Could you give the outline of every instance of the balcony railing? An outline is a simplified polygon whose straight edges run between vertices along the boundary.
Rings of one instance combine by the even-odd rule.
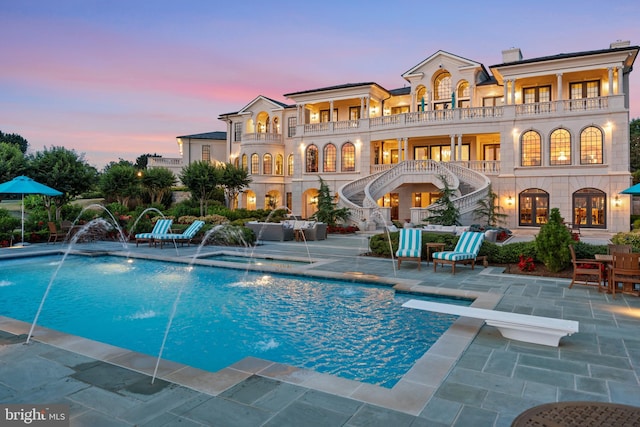
[[[365,119],[305,124],[301,126],[305,134],[327,134],[348,132],[353,129],[364,130],[381,130],[446,123],[459,124],[493,121],[501,119],[510,120],[535,116],[549,116],[576,112],[593,111],[606,111],[619,108],[625,108],[623,104],[623,95],[615,95],[607,97],[588,98],[573,100],[565,100],[535,103],[484,107],[460,108],[441,110],[432,110],[406,113]]]
[[[148,157],[148,166],[153,167],[175,167],[182,166],[182,158],[176,158],[154,157]]]
[[[272,133],[259,132],[255,133],[246,133],[242,135],[242,142],[267,142],[282,143],[283,139],[282,135],[278,133]]]

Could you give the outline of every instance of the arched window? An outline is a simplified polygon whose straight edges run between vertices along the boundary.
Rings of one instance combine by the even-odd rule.
[[[426,92],[426,88],[423,86],[419,86],[416,91],[417,111],[423,111],[427,110],[426,105],[428,101]]]
[[[292,154],[290,154],[287,159],[287,175],[292,176],[294,175],[294,155]]]
[[[273,164],[272,155],[268,153],[263,155],[263,174],[266,175],[272,175],[273,171]]]
[[[336,148],[334,144],[329,143],[324,147],[323,160],[323,172],[336,172],[336,160],[337,152]]]
[[[451,80],[451,76],[449,72],[443,72],[437,76],[434,82],[434,97],[436,101],[448,100],[451,99],[452,89]]]
[[[281,129],[280,128],[280,123],[278,117],[274,117],[273,122],[273,132],[279,134]]]
[[[275,174],[278,175],[283,175],[284,173],[283,157],[280,153],[276,155],[275,166]]]
[[[549,208],[549,194],[543,190],[534,188],[532,189],[527,189],[519,194],[519,226],[539,226],[548,222]]]
[[[565,129],[558,129],[553,131],[550,137],[550,143],[549,154],[550,156],[549,165],[571,165],[571,137],[569,132]]]
[[[312,172],[318,172],[318,148],[312,144],[307,147],[305,156],[306,160],[306,168],[305,170],[307,173]]]
[[[255,153],[251,155],[251,174],[259,174],[259,158],[258,154]]]
[[[586,188],[576,191],[573,195],[573,214],[572,223],[579,224],[581,228],[606,228],[606,195],[603,191],[593,188]]]
[[[248,155],[244,154],[242,156],[242,167],[243,169],[248,171],[248,165],[247,156]]]
[[[456,108],[470,108],[470,87],[469,83],[465,80],[464,80],[459,83],[456,93]]]
[[[541,138],[539,133],[535,131],[526,131],[521,138],[521,166],[541,166]]]
[[[355,148],[354,144],[350,142],[346,142],[342,147],[341,152],[341,172],[351,172],[355,171]]]
[[[603,139],[602,132],[599,128],[592,126],[586,128],[581,132],[580,139],[580,160],[581,164],[603,164]]]
[[[233,162],[234,166],[237,168],[239,168],[239,163],[240,159],[237,157],[236,157]]]

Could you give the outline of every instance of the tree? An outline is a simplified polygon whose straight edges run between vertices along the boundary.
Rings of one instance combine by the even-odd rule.
[[[207,161],[196,161],[183,168],[179,178],[185,186],[191,191],[192,197],[200,203],[200,216],[206,215],[206,203],[213,195],[216,189],[221,182],[222,170],[216,167]]]
[[[137,157],[135,163],[136,168],[140,170],[144,170],[147,169],[148,163],[148,158],[151,157],[163,157],[157,154],[150,154],[146,153],[148,154],[143,154]]]
[[[63,195],[54,198],[44,197],[44,203],[51,221],[51,207],[55,205],[55,217],[59,222],[62,207],[76,197],[93,188],[97,180],[97,170],[92,166],[88,165],[84,159],[84,155],[79,155],[74,151],[61,147],[46,148],[42,151],[29,156],[28,167],[30,176],[35,180],[63,193]]]
[[[128,207],[131,199],[137,197],[140,193],[140,184],[136,168],[129,162],[125,162],[121,161],[120,163],[114,163],[107,166],[101,175],[99,181],[99,187],[105,198],[111,200],[115,200],[122,205]]]
[[[241,167],[238,167],[231,163],[226,163],[222,172],[221,180],[221,184],[224,188],[225,195],[227,200],[228,206],[232,210],[237,208],[237,198],[239,193],[252,182],[247,170]]]
[[[329,226],[335,226],[338,221],[343,222],[349,218],[350,214],[350,210],[345,207],[341,208],[337,208],[337,203],[335,203],[329,187],[323,179],[319,176],[320,186],[317,198],[317,211],[310,217],[314,220],[325,223]]]
[[[433,224],[446,225],[448,226],[453,225],[460,225],[459,219],[460,215],[458,209],[453,202],[452,198],[455,193],[453,189],[451,189],[445,175],[439,175],[439,179],[443,182],[444,187],[441,191],[441,197],[434,203],[432,207],[428,208],[429,215],[426,220]]]
[[[491,184],[488,189],[487,197],[478,201],[478,206],[474,212],[474,218],[484,220],[487,226],[495,227],[506,222],[508,215],[502,212],[503,208],[497,204],[498,196],[492,189]]]
[[[574,243],[571,232],[565,225],[558,208],[552,208],[550,214],[548,222],[542,225],[537,236],[535,238],[536,255],[550,271],[555,272],[562,270],[567,266],[570,260],[570,254],[569,245]]]
[[[0,130],[0,142],[4,142],[10,144],[16,145],[23,154],[25,154],[27,150],[28,146],[28,141],[20,135],[16,134],[5,134]]]
[[[23,154],[15,144],[0,142],[0,183],[8,181],[25,173],[27,162]]]
[[[152,204],[156,203],[159,204],[163,201],[164,197],[171,192],[171,188],[176,182],[176,178],[170,170],[165,168],[152,168],[147,170],[142,174],[141,181],[142,188],[146,191],[150,198]]]
[[[640,119],[633,119],[630,123],[630,168],[632,172],[640,170]],[[634,174],[634,184],[639,182],[640,178],[637,174]]]

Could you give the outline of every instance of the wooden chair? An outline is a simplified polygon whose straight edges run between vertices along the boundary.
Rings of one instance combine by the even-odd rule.
[[[418,271],[421,267],[422,234],[422,229],[409,228],[400,230],[400,237],[398,250],[396,252],[396,256],[398,264],[398,269],[400,269],[401,261],[404,260],[412,260],[418,262]]]
[[[573,267],[573,272],[572,281],[568,288],[571,288],[576,283],[589,286],[597,286],[599,292],[604,289],[603,285],[604,271],[604,264],[601,262],[594,259],[577,259],[573,245],[569,245],[571,256],[571,260]],[[590,284],[590,279],[597,278],[597,280]]]
[[[630,245],[626,245],[608,244],[607,251],[608,255],[612,255],[615,253],[631,253],[632,251],[632,246]]]
[[[611,271],[610,288],[614,298],[619,283],[622,283],[622,292],[640,296],[640,289],[636,289],[635,286],[640,284],[640,253],[613,253],[613,263]]]
[[[64,239],[65,235],[64,233],[58,230],[56,224],[53,222],[48,222],[49,234],[49,236],[47,244],[51,243],[53,240],[53,245],[60,238]]]

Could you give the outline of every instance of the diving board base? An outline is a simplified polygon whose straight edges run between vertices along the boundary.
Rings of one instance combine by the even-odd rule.
[[[404,303],[403,307],[481,319],[488,325],[496,327],[505,338],[525,342],[557,347],[561,338],[565,336],[571,335],[579,330],[579,322],[570,320],[536,316],[470,307],[453,305],[417,300],[413,299]]]

